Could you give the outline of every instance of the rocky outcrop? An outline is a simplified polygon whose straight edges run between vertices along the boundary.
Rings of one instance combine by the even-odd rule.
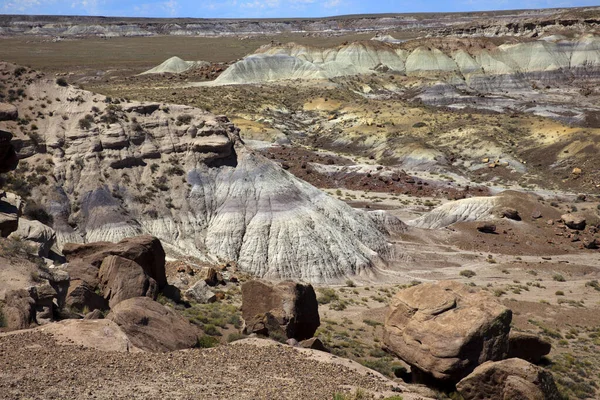
[[[31,324],[36,323],[36,309],[35,307],[37,295],[35,288],[31,288],[27,289],[23,289],[10,291],[6,293],[5,297],[4,306],[1,310],[4,316],[5,325],[8,330],[17,330],[29,328]]]
[[[49,257],[50,250],[55,243],[56,239],[55,231],[51,228],[36,220],[27,220],[21,217],[18,221],[18,225],[17,230],[12,233],[9,237],[17,237],[30,245],[40,257]]]
[[[198,337],[198,330],[184,318],[171,309],[160,304],[147,297],[137,297],[122,301],[116,305],[106,317],[106,319],[113,321],[125,332],[134,346],[143,350],[157,352],[171,351],[194,347],[197,343]]]
[[[80,313],[89,312],[97,310],[106,310],[109,308],[108,303],[104,297],[98,293],[94,286],[89,285],[87,282],[80,280],[72,280],[70,283],[67,294],[66,305],[72,311]]]
[[[17,168],[18,162],[18,158],[15,149],[11,143],[13,137],[11,133],[4,131],[0,130],[0,173],[5,173],[13,170]]]
[[[18,110],[16,106],[12,104],[6,103],[0,103],[0,121],[4,121],[17,120],[18,116]]]
[[[11,193],[2,193],[0,196],[0,236],[7,237],[18,229],[19,223],[19,217],[21,216],[23,203],[20,197]]]
[[[576,213],[571,214],[565,214],[561,216],[562,220],[567,227],[574,230],[584,230],[586,226],[586,220],[584,216]]]
[[[187,290],[184,293],[186,298],[191,301],[201,304],[211,303],[217,300],[214,292],[212,292],[205,280],[199,280]]]
[[[410,365],[413,369],[442,382],[453,384],[466,376],[481,363],[503,359],[508,351],[508,336],[512,314],[510,310],[500,304],[485,292],[451,281],[444,281],[437,283],[426,283],[399,291],[393,299],[386,317],[384,328],[384,342],[388,349]]]
[[[316,295],[312,286],[289,281],[285,281],[275,285],[259,280],[254,280],[242,284],[242,316],[245,322],[245,332],[261,334],[267,336],[292,338],[300,341],[311,338],[320,324]]]
[[[159,65],[151,69],[144,72],[140,75],[150,74],[171,73],[177,74],[185,72],[192,69],[204,66],[211,65],[207,62],[203,61],[185,61],[178,57],[175,56],[168,59]]]
[[[157,238],[148,235],[127,238],[117,243],[101,242],[82,244],[68,243],[63,248],[63,253],[67,259],[68,263],[72,263],[76,265],[90,266],[95,267],[97,271],[107,256],[117,256],[137,263],[149,277],[153,279],[158,285],[159,289],[163,288],[167,283],[165,271],[165,253],[161,243]],[[90,268],[81,268],[88,272]],[[72,277],[78,278],[76,274],[72,274]]]
[[[520,399],[527,400],[559,400],[563,398],[558,391],[551,373],[526,361],[516,358],[495,362],[489,361],[477,367],[472,373],[457,384],[457,389],[465,400],[474,400],[478,399],[495,400]]]
[[[550,353],[552,347],[550,343],[536,335],[520,332],[512,332],[511,330],[509,337],[509,345],[508,358],[519,358],[530,362],[536,364],[541,361],[542,357]]]
[[[120,302],[129,298],[146,296],[155,300],[158,294],[158,287],[156,281],[147,275],[142,267],[134,261],[118,256],[110,255],[103,260],[98,273],[100,284],[104,297],[108,302],[111,309]]]

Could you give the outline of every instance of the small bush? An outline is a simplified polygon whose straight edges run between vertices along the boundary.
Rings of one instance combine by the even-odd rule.
[[[334,289],[328,288],[320,288],[319,290],[318,288],[319,295],[317,298],[318,303],[321,304],[328,304],[332,302],[333,301],[339,300],[339,296],[337,294]]]
[[[466,269],[468,270],[464,270],[460,271],[459,275],[467,278],[471,278],[477,275],[476,274],[474,271],[470,270]]]
[[[206,335],[215,336],[220,336],[222,335],[215,325],[211,324],[204,324],[202,328]]]
[[[188,114],[182,114],[177,117],[177,125],[186,125],[190,123],[192,119],[192,116]]]
[[[83,118],[78,121],[78,123],[80,128],[86,130],[90,129],[92,124],[94,121],[94,119],[92,115],[88,114]]]
[[[198,338],[197,345],[197,347],[202,348],[210,348],[218,346],[219,342],[219,340],[213,336],[209,336],[205,335]]]
[[[600,291],[600,285],[598,281],[599,280],[593,280],[586,283],[585,286],[594,288],[596,291]]]
[[[57,85],[62,87],[66,87],[68,86],[68,82],[63,78],[62,77],[55,80]]]
[[[565,295],[564,292],[559,290],[560,291],[556,291],[555,294],[555,295],[559,296],[563,296]]]
[[[230,343],[247,338],[247,335],[240,333],[230,333],[227,338],[227,342]]]
[[[564,282],[567,280],[560,274],[556,274],[553,276],[553,280],[559,282]]]
[[[345,282],[347,287],[356,287],[356,284],[351,280],[346,280],[346,282]]]

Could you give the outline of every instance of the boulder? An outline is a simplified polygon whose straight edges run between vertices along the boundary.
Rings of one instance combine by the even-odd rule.
[[[528,400],[558,400],[562,399],[557,389],[551,373],[524,360],[517,358],[512,358],[497,362],[489,361],[477,367],[471,374],[460,381],[457,385],[458,392],[467,400],[485,399],[490,400],[507,400],[511,399]]]
[[[261,280],[246,281],[242,286],[242,316],[245,321],[245,332],[267,335],[282,335],[288,338],[293,338],[299,341],[312,337],[320,324],[316,295],[312,285],[286,281],[274,285]]]
[[[36,322],[36,303],[37,293],[34,287],[27,289],[12,290],[6,293],[5,298],[5,305],[2,311],[5,321],[5,325],[8,330],[17,330],[29,328],[31,324]]]
[[[194,347],[197,343],[198,337],[198,330],[186,319],[178,314],[173,310],[147,297],[137,297],[122,301],[116,305],[106,317],[106,319],[113,321],[125,332],[134,346],[143,350],[158,352],[165,352]]]
[[[507,207],[503,208],[500,212],[500,217],[501,217],[517,221],[521,221],[521,218],[518,211],[516,209]]]
[[[73,280],[71,283],[67,292],[66,302],[66,306],[75,312],[81,313],[85,311],[88,312],[96,310],[108,310],[108,303],[103,296],[96,292],[94,288],[84,281],[80,280]]]
[[[97,309],[86,314],[83,319],[87,320],[102,319],[104,318],[104,314],[101,310]]]
[[[384,342],[389,350],[410,365],[417,374],[447,383],[455,383],[470,373],[477,365],[490,360],[504,359],[508,351],[508,337],[512,315],[511,311],[485,292],[453,281],[442,282],[421,284],[398,292],[393,299],[386,316],[384,327]]]
[[[43,332],[50,333],[56,342],[63,345],[70,345],[102,351],[113,352],[139,352],[140,350],[135,347],[125,333],[117,324],[110,320],[94,319],[75,320],[71,319],[53,323],[36,329],[38,329]]]
[[[133,261],[119,256],[109,255],[103,260],[98,273],[101,289],[104,297],[108,302],[110,308],[112,308],[120,302],[129,298],[145,296],[155,299],[158,294],[158,290],[156,281],[148,276],[140,265]]]
[[[542,357],[550,353],[552,347],[550,343],[537,335],[519,332],[510,332],[509,337],[509,345],[508,358],[519,358],[536,364],[541,361]]]
[[[316,337],[312,337],[314,338],[307,339],[300,342],[299,343],[300,347],[305,348],[307,348],[321,351],[325,352],[329,352],[329,350],[328,350],[320,339]]]
[[[586,226],[586,221],[585,217],[579,214],[565,214],[561,216],[562,220],[567,227],[574,230],[584,230]]]
[[[39,256],[47,258],[49,255],[50,250],[56,241],[56,234],[54,230],[38,221],[34,220],[27,220],[21,217],[18,221],[18,227],[15,231],[11,233],[9,237],[18,237],[22,240],[31,245]]]
[[[218,272],[217,272],[215,268],[211,267],[204,267],[200,270],[199,275],[200,279],[204,280],[209,286],[215,286],[221,282],[223,281],[222,275]]]
[[[2,193],[0,196],[0,236],[7,237],[18,229],[19,219],[21,215],[22,205],[22,201],[20,197],[11,193]]]
[[[485,223],[477,226],[477,229],[479,232],[493,234],[496,232],[496,225],[489,223]]]
[[[141,266],[148,276],[154,279],[161,290],[167,283],[165,268],[165,253],[161,243],[156,237],[147,235],[125,238],[118,243],[102,242],[98,242],[82,244],[68,243],[64,245],[62,251],[68,262],[91,265],[99,268],[104,258],[110,255],[116,255],[134,261]]]
[[[13,145],[11,142],[12,138],[12,134],[8,132],[0,130],[0,173],[5,173],[13,170],[17,168],[18,163],[18,159],[17,154]]]
[[[184,292],[188,300],[193,301],[197,303],[203,304],[210,303],[216,301],[216,295],[210,289],[207,283],[203,280],[198,280],[194,285]]]
[[[16,120],[18,117],[18,111],[17,107],[11,104],[7,103],[0,103],[0,121],[5,121]]]

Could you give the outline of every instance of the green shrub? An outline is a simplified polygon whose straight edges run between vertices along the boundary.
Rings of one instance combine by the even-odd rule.
[[[204,324],[202,328],[204,332],[208,335],[213,336],[220,336],[222,335],[215,325],[211,324]]]
[[[198,338],[197,345],[197,347],[202,348],[210,348],[218,346],[219,342],[219,340],[213,336],[209,336],[205,335]]]
[[[339,297],[333,288],[320,288],[318,289],[319,295],[317,298],[318,303],[321,304],[328,304],[332,302],[333,301],[339,300]]]
[[[242,333],[232,333],[228,335],[227,340],[228,343],[231,343],[235,341],[247,338],[247,335],[246,335]]]
[[[68,81],[67,83],[66,79],[61,77],[56,79],[56,84],[62,87],[67,87],[68,85]]]
[[[560,274],[556,274],[553,276],[553,280],[559,282],[564,282],[567,280]]]
[[[555,295],[559,296],[563,296],[565,295],[563,291],[559,290],[560,291],[557,291],[556,290]]]
[[[460,271],[459,275],[467,278],[471,278],[477,275],[476,274],[474,271],[470,270],[466,269],[468,270],[464,270]]]

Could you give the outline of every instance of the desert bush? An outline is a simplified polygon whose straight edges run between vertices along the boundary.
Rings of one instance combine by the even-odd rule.
[[[471,278],[477,275],[476,274],[474,271],[470,270],[466,269],[468,270],[464,270],[460,271],[459,275],[467,278]]]
[[[81,130],[82,129],[87,130],[91,128],[91,126],[94,121],[94,119],[92,115],[88,114],[85,117],[81,118],[78,122],[78,124]]]
[[[53,216],[48,213],[44,208],[40,206],[34,201],[29,201],[25,206],[23,211],[24,215],[34,220],[37,220],[45,225],[52,226],[53,222]]]
[[[218,346],[219,342],[219,340],[212,336],[203,335],[205,336],[198,337],[197,343],[197,347],[202,348],[210,348]]]
[[[230,333],[227,338],[227,342],[230,343],[235,342],[235,341],[247,338],[247,335],[240,333]]]
[[[62,87],[66,87],[68,86],[68,82],[63,78],[61,77],[56,79],[56,83],[57,85]]]
[[[192,119],[192,116],[188,114],[182,114],[177,117],[177,121],[176,124],[179,125],[186,125],[190,123]]]
[[[356,287],[356,284],[351,280],[346,280],[346,282],[345,282],[347,287]]]
[[[560,291],[556,291],[555,294],[555,295],[559,296],[563,296],[565,295],[564,292],[559,290]]]
[[[334,301],[340,300],[339,299],[339,297],[333,288],[320,288],[318,289],[319,295],[317,296],[317,300],[319,304],[328,304]]]
[[[563,275],[559,274],[555,274],[553,277],[553,280],[559,282],[565,282],[566,280]]]

